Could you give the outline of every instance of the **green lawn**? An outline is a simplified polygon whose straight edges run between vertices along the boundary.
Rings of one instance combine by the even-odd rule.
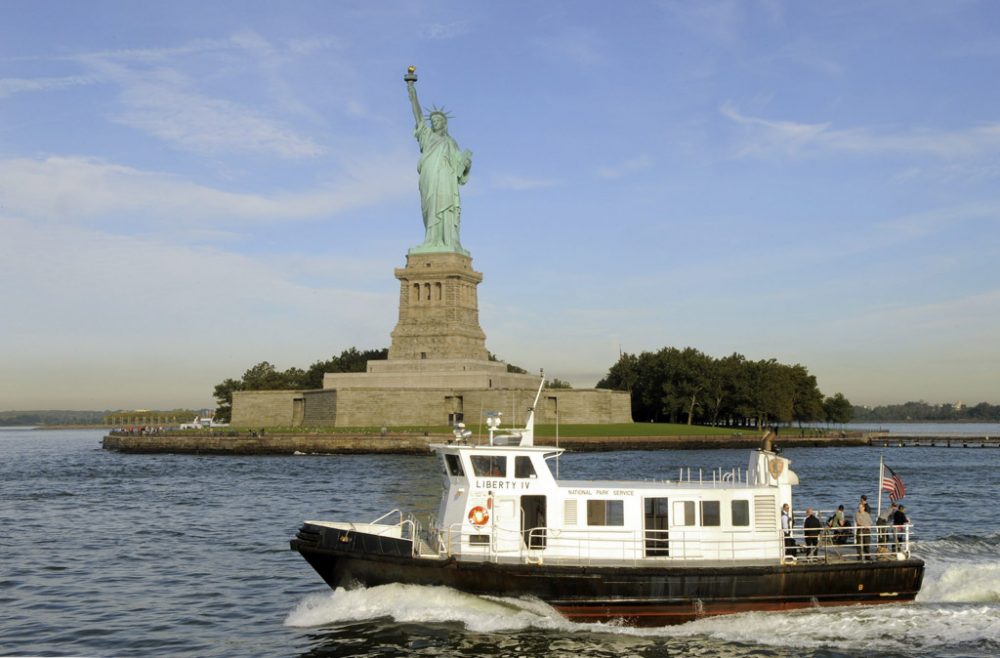
[[[729,436],[740,434],[750,437],[762,435],[762,432],[752,429],[717,428],[696,425],[657,423],[624,423],[612,424],[559,425],[559,437],[609,437],[682,436]],[[275,427],[265,429],[266,434],[367,434],[376,435],[381,433],[381,427],[372,427],[329,428],[325,427],[308,428],[304,427]],[[413,434],[452,434],[451,426],[402,426],[386,428],[387,433],[394,434],[404,433]],[[556,437],[556,425],[536,425],[536,435],[540,437]],[[215,428],[215,433],[226,434],[231,432],[244,435],[248,434],[248,428]],[[487,435],[486,426],[468,425],[467,429],[471,430],[475,436]],[[204,430],[184,431],[184,433],[203,434]],[[510,430],[510,427],[501,427],[501,432]]]
[[[599,424],[559,425],[559,436],[564,437],[589,437],[593,436],[602,437],[612,436],[619,437],[672,436],[730,436],[741,433],[746,436],[756,436],[762,433],[752,429],[746,429],[720,428],[695,425],[660,423],[626,423],[621,424]],[[535,432],[537,436],[546,437],[554,437],[556,433],[556,425],[536,425]]]

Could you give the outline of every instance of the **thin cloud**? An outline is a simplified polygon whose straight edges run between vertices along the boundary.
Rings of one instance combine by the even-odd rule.
[[[706,36],[717,42],[728,44],[736,43],[745,24],[745,4],[736,0],[725,0],[712,2],[665,2],[661,5],[677,23],[694,34]],[[776,21],[781,19],[781,13],[773,14],[774,3],[769,3],[764,7],[771,12],[771,18]]]
[[[987,203],[979,203],[933,210],[909,215],[882,222],[877,227],[885,234],[893,236],[899,239],[911,239],[920,238],[954,229],[959,224],[972,221],[987,220],[995,222],[1000,218],[1000,205]]]
[[[111,120],[151,135],[177,148],[206,155],[251,154],[275,155],[288,159],[314,158],[327,152],[325,147],[302,135],[282,121],[242,104],[206,95],[199,90],[197,80],[186,74],[178,63],[186,55],[200,55],[208,51],[231,51],[245,53],[263,63],[268,70],[279,64],[281,57],[269,43],[254,32],[244,31],[225,40],[201,41],[170,49],[113,51],[105,53],[78,55],[76,61],[120,88],[119,100],[123,109],[112,113]]]
[[[865,155],[923,155],[942,158],[969,158],[996,154],[1000,149],[1000,122],[986,123],[964,131],[950,132],[915,130],[907,133],[883,134],[867,129],[832,130],[830,122],[814,124],[769,120],[745,115],[733,104],[727,103],[720,107],[720,113],[733,122],[748,129],[746,140],[737,151],[739,156],[779,153],[794,155],[807,151],[816,153],[831,152],[844,152]]]
[[[5,211],[31,219],[55,222],[114,222],[122,217],[140,213],[147,220],[177,222],[228,222],[249,220],[268,223],[328,218],[352,209],[377,204],[409,192],[412,185],[412,159],[399,156],[349,162],[341,177],[327,185],[303,191],[288,191],[270,194],[236,193],[205,186],[158,172],[150,172],[87,158],[53,157],[41,160],[23,159],[0,160],[0,192]]]
[[[445,40],[454,38],[468,34],[471,30],[471,21],[456,21],[449,23],[438,23],[427,25],[421,30],[421,34],[425,39],[436,40]]]
[[[102,81],[99,77],[83,75],[75,76],[51,77],[30,79],[20,78],[10,78],[0,79],[0,98],[9,97],[19,93],[34,92],[46,92],[91,85]]]
[[[607,61],[606,50],[598,34],[591,30],[583,28],[566,28],[562,32],[549,35],[543,40],[536,40],[536,45],[541,51],[554,58],[582,66],[590,66],[603,64]]]
[[[652,166],[653,160],[649,155],[642,154],[618,164],[602,167],[597,170],[597,175],[602,178],[609,179],[620,179]]]
[[[316,157],[324,154],[326,149],[313,141],[299,135],[279,122],[260,115],[247,108],[228,101],[208,98],[167,84],[141,83],[127,88],[123,93],[121,99],[129,109],[113,118],[117,122],[145,132],[183,149],[210,155],[223,154],[271,154],[290,159]]]
[[[286,366],[304,366],[323,355],[324,345],[366,345],[374,335],[388,341],[395,291],[369,292],[357,289],[353,272],[330,272],[316,283],[306,283],[294,260],[269,259],[69,227],[57,231],[0,215],[0,277],[21,283],[0,289],[0,305],[19,310],[0,319],[8,344],[18,346],[4,354],[5,372],[18,383],[9,400],[64,398],[79,393],[79,389],[100,392],[99,398],[129,400],[134,398],[171,399],[170,385],[189,396],[210,399],[213,384],[264,357],[286,359]],[[130,382],[131,373],[145,373],[150,367],[164,376]],[[283,345],[275,352],[274,336],[296,336],[296,345]],[[240,363],[235,372],[225,372],[225,359]],[[73,332],[64,334],[66,317],[73,317]],[[186,365],[173,371],[168,363],[179,360]],[[95,300],[106,310],[94,313]],[[204,323],[205,313],[212,313],[213,322]],[[79,375],[54,377],[57,372]]]
[[[555,187],[563,182],[557,179],[550,179],[532,178],[514,175],[497,175],[490,178],[490,185],[496,189],[518,191],[523,191]]]

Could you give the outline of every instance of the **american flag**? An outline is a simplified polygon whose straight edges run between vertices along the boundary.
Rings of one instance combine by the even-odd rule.
[[[893,502],[903,498],[906,492],[904,484],[900,476],[896,474],[893,470],[886,465],[884,465],[882,481],[882,489],[888,492],[889,498]]]

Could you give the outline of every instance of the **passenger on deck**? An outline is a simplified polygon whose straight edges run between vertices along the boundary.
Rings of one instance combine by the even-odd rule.
[[[789,504],[785,503],[782,507],[781,518],[781,527],[783,532],[785,549],[785,555],[792,556],[796,553],[796,543],[791,534],[793,523]]]
[[[877,548],[877,552],[884,553],[888,553],[892,547],[894,532],[891,527],[892,519],[897,507],[896,503],[892,503],[891,507],[880,514],[876,521],[876,525],[879,526],[878,535],[876,540]]]
[[[816,517],[813,508],[807,508],[806,516],[803,523],[806,548],[806,557],[817,556],[819,536],[821,532],[822,524],[820,520]]]
[[[905,506],[899,505],[890,519],[893,526],[894,537],[893,548],[895,552],[899,552],[899,545],[900,539],[905,533],[904,525],[910,525],[910,521],[905,512]]]
[[[865,500],[859,506],[858,510],[855,517],[855,524],[857,528],[856,540],[860,560],[866,560],[870,559],[871,547],[871,538],[872,520],[869,511],[869,506]]]
[[[839,505],[836,512],[830,518],[827,523],[828,528],[832,529],[832,535],[834,543],[843,544],[847,542],[849,531],[845,529],[847,525],[844,513],[844,505]]]

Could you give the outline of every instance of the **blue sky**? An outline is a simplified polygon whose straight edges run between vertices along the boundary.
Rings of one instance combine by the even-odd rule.
[[[625,352],[692,346],[719,358],[733,352],[808,366],[826,395],[841,392],[858,405],[916,400],[1000,403],[1000,35],[1000,4],[993,2],[257,2],[63,2],[3,0],[0,11],[0,409],[212,406],[212,386],[260,361],[301,368],[349,347],[386,347],[397,318],[398,284],[391,273],[422,238],[412,118],[402,77],[408,64],[418,66],[420,101],[451,111],[450,133],[473,155],[472,177],[463,190],[462,240],[481,272],[480,317],[490,351],[508,361],[588,388]]]

